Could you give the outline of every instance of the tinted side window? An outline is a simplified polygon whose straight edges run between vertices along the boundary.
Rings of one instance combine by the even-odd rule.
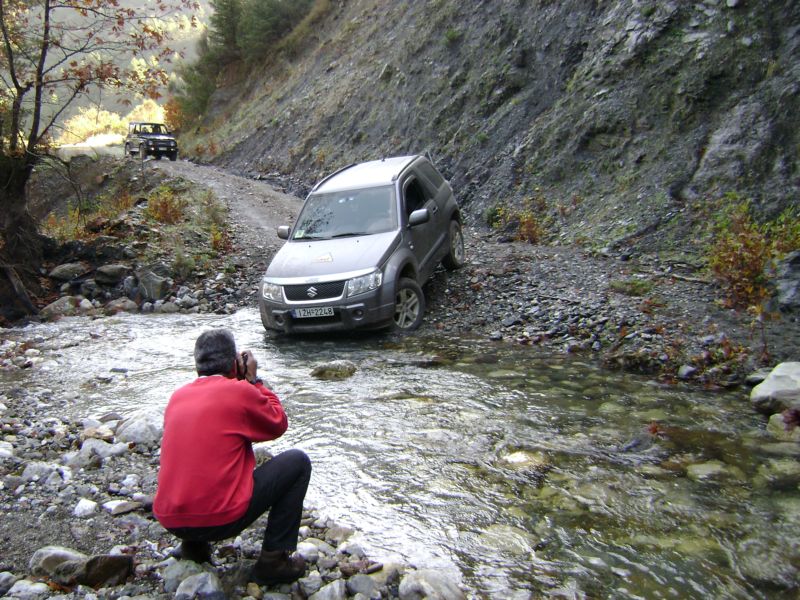
[[[425,189],[418,178],[412,178],[405,184],[404,195],[405,209],[406,215],[409,215],[416,210],[424,207],[430,195]]]
[[[425,160],[418,165],[419,170],[422,174],[433,186],[437,190],[441,187],[444,182],[444,179],[432,165]]]

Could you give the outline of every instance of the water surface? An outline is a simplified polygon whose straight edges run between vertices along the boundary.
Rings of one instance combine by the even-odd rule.
[[[265,336],[255,309],[231,315],[131,315],[100,319],[70,318],[4,333],[42,351],[41,362],[31,371],[0,373],[0,385],[57,381],[58,392],[71,400],[72,417],[164,409],[171,390],[193,378],[193,340],[206,328],[224,326],[233,330],[241,347],[254,349],[263,376],[283,400],[291,423],[286,436],[268,445],[275,452],[298,446],[309,454],[315,467],[307,501],[325,515],[359,530],[358,540],[373,557],[447,570],[460,579],[474,598],[794,598],[799,556],[800,493],[795,482],[773,478],[773,471],[798,462],[798,444],[781,444],[764,434],[765,419],[751,410],[745,390],[719,394],[659,384],[638,377],[604,371],[591,361],[549,355],[503,343],[417,335],[402,339],[376,335],[342,338],[271,339]],[[318,381],[309,375],[315,364],[346,358],[358,366],[355,376],[342,381]]]

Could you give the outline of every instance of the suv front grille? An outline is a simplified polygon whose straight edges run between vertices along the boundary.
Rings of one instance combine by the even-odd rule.
[[[285,297],[290,301],[302,301],[332,299],[341,297],[344,289],[345,281],[332,282],[297,285],[288,285],[284,287]]]

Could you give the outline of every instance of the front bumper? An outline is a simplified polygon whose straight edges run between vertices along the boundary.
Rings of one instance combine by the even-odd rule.
[[[259,294],[259,306],[262,322],[265,328],[286,333],[308,333],[381,328],[391,324],[395,311],[395,303],[392,297],[386,298],[385,290],[381,289],[351,298],[335,300],[330,302],[310,304],[301,303],[293,304],[278,303],[266,300]],[[325,317],[298,318],[293,315],[294,308],[315,307],[324,306],[333,308],[333,315]]]

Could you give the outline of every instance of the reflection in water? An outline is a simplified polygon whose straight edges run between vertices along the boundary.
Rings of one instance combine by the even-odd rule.
[[[226,326],[233,330],[241,347],[254,349],[264,377],[284,401],[290,420],[289,432],[271,446],[277,451],[297,446],[309,453],[315,466],[308,501],[325,515],[363,531],[360,541],[375,558],[403,560],[458,572],[475,597],[527,598],[550,594],[560,597],[777,597],[797,579],[798,552],[795,532],[800,521],[800,495],[796,485],[772,477],[770,468],[798,460],[798,444],[779,444],[765,437],[763,418],[753,413],[743,391],[715,394],[660,386],[625,374],[604,372],[593,364],[549,356],[503,344],[418,336],[398,340],[378,335],[349,338],[270,339],[264,336],[256,310],[246,310],[231,316],[125,316],[96,320],[74,319],[7,332],[10,338],[24,339],[43,350],[44,362],[25,375],[40,380],[40,369],[57,373],[61,392],[74,399],[72,417],[163,409],[172,390],[194,376],[192,353],[195,338],[205,327]],[[348,359],[359,365],[355,376],[343,381],[319,382],[308,375],[315,364],[333,359]]]

